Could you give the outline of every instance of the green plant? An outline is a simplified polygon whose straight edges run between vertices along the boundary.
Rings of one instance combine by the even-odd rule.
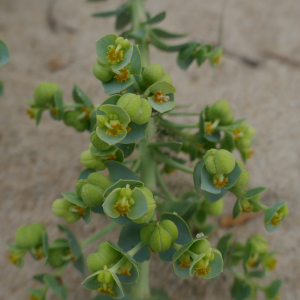
[[[0,67],[4,65],[10,61],[10,56],[8,48],[4,41],[0,39]],[[3,83],[4,82],[0,81],[0,96],[2,96],[4,92]]]
[[[155,63],[149,64],[149,44],[165,51],[178,51],[177,64],[185,70],[196,58],[199,67],[207,58],[213,67],[219,62],[222,52],[221,46],[216,48],[196,42],[191,42],[173,46],[167,44],[161,39],[183,37],[151,26],[166,17],[164,12],[152,17],[145,11],[141,0],[131,0],[114,11],[98,13],[93,16],[102,17],[116,16],[116,29],[121,29],[131,22],[131,28],[120,35],[108,34],[96,41],[97,60],[93,68],[94,76],[100,80],[109,97],[100,105],[95,105],[76,84],[73,90],[74,103],[64,103],[62,89],[55,83],[43,82],[34,90],[34,101],[27,100],[31,108],[28,112],[38,125],[43,112],[48,110],[53,118],[75,128],[79,132],[90,131],[90,144],[80,157],[81,164],[86,168],[79,174],[74,191],[64,191],[61,198],[53,201],[52,212],[69,224],[82,220],[89,224],[93,215],[100,214],[112,220],[107,226],[79,243],[69,227],[58,225],[61,230],[65,232],[67,239],[57,239],[49,245],[46,229],[40,224],[26,225],[19,228],[15,235],[16,245],[6,245],[11,249],[10,260],[21,268],[27,251],[36,259],[43,259],[56,270],[53,274],[43,273],[33,277],[43,285],[40,289],[30,289],[31,299],[45,299],[49,288],[62,299],[67,299],[67,289],[62,280],[62,274],[70,262],[85,277],[86,266],[92,274],[81,283],[85,288],[101,292],[95,299],[120,298],[126,295],[127,299],[150,299],[155,296],[150,290],[148,281],[151,252],[158,252],[161,260],[172,263],[177,276],[184,279],[195,275],[207,279],[217,276],[226,268],[232,273],[235,279],[231,292],[233,299],[241,300],[255,297],[258,290],[264,291],[267,299],[276,299],[282,280],[276,280],[267,286],[261,285],[256,279],[268,275],[276,265],[275,252],[269,252],[267,240],[259,235],[250,236],[245,245],[234,241],[232,234],[224,235],[214,249],[207,237],[217,226],[206,222],[207,215],[220,215],[223,208],[223,198],[228,191],[237,197],[233,210],[233,218],[237,218],[242,212],[257,212],[261,210],[265,213],[264,224],[268,232],[274,231],[289,213],[285,202],[279,202],[270,207],[260,203],[260,194],[267,188],[261,187],[246,189],[250,175],[243,165],[252,154],[251,147],[255,130],[244,120],[234,120],[234,114],[227,100],[220,99],[211,106],[205,106],[199,114],[199,123],[179,124],[166,120],[163,116],[196,115],[180,112],[181,107],[175,105],[175,88],[170,75],[164,72],[162,65]],[[193,175],[195,189],[185,194],[173,195],[163,180],[162,175],[175,169]],[[102,243],[86,259],[82,253],[83,248],[109,232],[118,225],[122,227],[120,232],[118,244],[109,241]],[[188,154],[191,161],[197,161],[194,168],[186,167],[185,162],[176,155],[180,152]],[[231,153],[235,148],[240,152],[243,163],[235,160]],[[98,172],[108,168],[109,178]],[[130,283],[129,287],[124,292],[122,283]],[[194,239],[191,230],[199,232]],[[167,299],[164,293],[160,298]]]

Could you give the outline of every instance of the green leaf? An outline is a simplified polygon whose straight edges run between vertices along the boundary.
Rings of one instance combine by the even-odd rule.
[[[125,81],[119,82],[118,81],[116,78],[114,78],[107,82],[102,82],[102,84],[104,88],[108,94],[115,94],[121,92],[122,90],[126,90],[126,88],[127,88],[133,84],[133,80],[130,78]]]
[[[119,143],[115,145],[123,152],[124,156],[124,158],[128,158],[133,152],[135,148],[135,143],[125,144],[123,144]]]
[[[273,300],[277,295],[278,294],[282,284],[282,280],[281,279],[277,279],[277,280],[272,281],[266,289],[265,292],[267,298]]]
[[[221,139],[221,135],[219,130],[218,132],[217,130],[215,131],[211,134],[205,133],[204,138],[205,136],[205,139],[211,142],[215,142],[214,143],[219,141]]]
[[[212,249],[212,251],[214,254],[214,260],[209,262],[208,268],[210,268],[212,269],[210,273],[205,276],[202,276],[203,278],[208,279],[215,277],[221,273],[222,271],[223,273],[223,263],[222,254],[216,249]]]
[[[83,201],[77,194],[76,192],[68,191],[63,191],[61,194],[70,202],[76,205],[84,208],[87,207],[85,203]]]
[[[230,241],[232,240],[233,236],[233,234],[231,233],[224,235],[219,241],[216,248],[220,251],[221,255],[222,255],[223,261],[225,261],[228,250],[231,244]]]
[[[286,204],[286,202],[282,201],[280,201],[275,204],[267,209],[267,211],[265,211],[264,223],[265,227],[268,232],[272,232],[277,229],[278,226],[275,226],[271,225],[271,221],[273,217],[280,208]],[[284,219],[283,217],[281,221],[285,220]]]
[[[217,228],[217,224],[206,223],[202,226],[198,227],[198,231],[199,231],[205,234],[205,235],[209,235],[210,234]]]
[[[262,278],[266,275],[264,271],[265,270],[257,270],[255,271],[249,272],[249,276],[251,277],[258,278]]]
[[[158,28],[151,28],[150,31],[151,31],[156,35],[161,38],[169,39],[178,38],[186,37],[187,35],[188,34],[183,34],[171,33],[162,29]]]
[[[189,268],[181,268],[179,263],[178,260],[173,263],[173,267],[176,275],[180,278],[183,279],[187,279],[189,276]]]
[[[86,267],[84,255],[82,254],[78,259],[72,262],[74,267],[83,275],[81,276],[85,276],[86,272]]]
[[[201,183],[201,175],[204,164],[204,160],[200,160],[196,165],[194,169],[193,177],[194,181],[195,188],[198,193],[200,194],[201,190],[200,191]]]
[[[205,223],[207,216],[206,210],[205,209],[201,209],[201,208],[197,211],[196,212],[195,217],[197,221],[197,223],[201,224]]]
[[[151,18],[144,23],[149,24],[153,24],[158,23],[164,20],[166,16],[166,12],[164,11],[160,13]]]
[[[82,219],[84,220],[86,224],[89,224],[91,220],[92,216],[91,209],[92,208],[88,207],[85,209],[85,213],[86,214],[82,215]]]
[[[240,167],[236,161],[235,166],[232,172],[228,174],[224,175],[224,177],[228,179],[228,180],[225,186],[225,189],[228,189],[232,187],[236,183],[240,176],[242,172],[241,168]]]
[[[79,174],[78,180],[83,179],[87,179],[88,176],[92,173],[97,172],[96,170],[91,168],[88,168],[84,170]]]
[[[193,62],[195,58],[193,55],[191,55],[185,59],[180,59],[180,53],[177,57],[177,63],[180,68],[184,70],[187,70],[189,67]]]
[[[123,250],[127,252],[128,251],[135,247],[135,246],[141,242],[140,233],[141,228],[145,225],[143,224],[137,224],[132,222],[128,222],[130,223],[125,224],[122,229],[119,236],[118,244]],[[138,262],[142,262],[150,259],[150,252],[149,247],[145,246],[139,250],[135,255],[134,257]]]
[[[268,188],[266,187],[258,187],[256,188],[250,189],[245,192],[245,194],[243,194],[243,197],[247,199],[253,198],[255,196],[261,193]]]
[[[120,30],[127,26],[127,25],[131,23],[131,14],[129,9],[125,9],[125,10],[118,14],[116,19],[115,26],[116,30]]]
[[[197,65],[200,67],[205,61],[206,59],[206,52],[205,48],[201,47],[196,53],[195,56],[197,61]]]
[[[118,149],[119,148],[115,145],[111,145],[109,149],[105,150],[100,150],[96,148],[93,146],[91,146],[90,151],[93,155],[102,157],[110,154],[116,153],[116,152]]]
[[[54,94],[55,101],[55,105],[57,112],[57,117],[56,115],[57,120],[61,120],[63,118],[64,112],[64,103],[62,97],[62,93],[58,91],[55,91],[55,96]]]
[[[235,219],[241,214],[242,210],[242,208],[240,202],[240,198],[237,198],[237,200],[233,208],[233,219]]]
[[[217,126],[217,129],[223,131],[233,131],[247,119],[246,118],[238,120],[227,126]]]
[[[105,215],[113,221],[121,225],[122,226],[128,223],[128,222],[132,222],[131,221],[127,216],[127,215],[122,216],[121,214],[119,217],[115,218],[110,217],[109,215],[105,213]]]
[[[0,66],[2,66],[9,62],[11,58],[10,59],[9,51],[7,46],[4,42],[4,41],[0,39]]]
[[[174,94],[173,93],[169,94],[165,94],[170,97],[170,100],[168,101],[156,102],[154,99],[154,97],[148,97],[148,99],[152,107],[157,111],[161,113],[164,113],[171,110],[175,107],[174,96]]]
[[[156,143],[152,143],[148,144],[148,147],[157,148],[161,147],[166,148],[168,148],[176,152],[177,153],[179,153],[181,149],[182,145],[182,143],[180,142],[154,142]]]
[[[178,58],[180,61],[184,61],[188,59],[193,53],[196,48],[200,45],[199,43],[194,41],[187,44],[187,46],[179,51]],[[195,57],[193,56],[192,56],[193,58]]]
[[[93,109],[90,114],[90,126],[89,131],[92,132],[94,131],[97,123],[96,112],[96,111],[97,110]]]
[[[122,5],[115,10],[108,11],[95,13],[90,16],[94,17],[100,17],[104,18],[113,16],[118,15],[124,11],[128,6],[127,4],[124,4]]]
[[[133,51],[131,59],[130,70],[130,74],[136,75],[140,76],[142,69],[141,59],[141,55],[139,50],[139,46],[138,45],[134,45],[133,47]]]
[[[35,274],[32,278],[40,283],[44,284],[45,283],[44,278],[44,276],[48,273],[41,273],[39,274]]]
[[[123,180],[121,179],[114,183],[105,190],[103,194],[105,196],[109,195],[111,192],[118,188],[123,188],[129,185],[131,189],[135,188],[136,187],[143,187],[144,185],[144,183],[140,181],[132,180]]]
[[[67,289],[64,283],[62,283],[60,277],[58,276],[54,276],[50,274],[46,274],[44,277],[46,284],[48,284],[51,289],[56,295],[62,299],[67,299]]]
[[[130,118],[126,111],[121,107],[119,106],[107,104],[101,106],[101,110],[105,112],[108,115],[113,114],[117,114],[119,120],[121,124],[127,124],[130,122]]]
[[[133,46],[131,43],[123,52],[123,60],[114,64],[113,63],[112,70],[113,72],[117,73],[118,70],[122,69],[128,65],[130,63],[133,52]]]
[[[221,192],[218,194],[213,194],[206,191],[204,191],[204,195],[206,200],[211,202],[215,202],[221,199],[227,192],[227,190],[223,188],[220,188]]]
[[[0,81],[0,95],[1,97],[4,93],[4,88],[3,83],[4,82]]]
[[[235,279],[234,284],[231,289],[231,295],[234,300],[243,300],[248,299],[252,292],[252,287],[247,283],[246,282]]]
[[[247,272],[247,264],[250,258],[251,258],[252,250],[253,252],[253,247],[251,243],[247,242],[243,251],[242,259],[243,263],[243,267],[246,274]]]
[[[35,118],[36,120],[36,125],[40,125],[39,124],[41,120],[42,114],[44,110],[45,109],[37,109]]]
[[[214,185],[213,180],[213,175],[209,173],[204,165],[202,169],[201,176],[201,189],[213,194],[219,194],[221,190]]]
[[[129,144],[134,143],[142,139],[146,136],[146,131],[148,123],[146,123],[142,125],[138,125],[133,122],[131,122],[127,125],[130,129],[130,131],[129,131],[124,139],[119,142],[122,144]]]
[[[153,84],[147,89],[145,93],[148,93],[149,91],[154,94],[157,92],[162,92],[163,95],[168,95],[166,94],[174,93],[176,92],[176,88],[171,84],[167,82],[163,81],[158,81]]]
[[[103,203],[101,203],[101,204],[95,207],[92,207],[91,210],[93,212],[99,214],[105,215],[103,208]]]
[[[96,41],[96,51],[98,58],[102,63],[107,64],[109,61],[107,57],[108,47],[110,45],[115,45],[115,40],[116,40],[118,36],[114,34],[107,34],[100,39]]]
[[[5,246],[9,249],[15,251],[20,251],[24,250],[24,249],[16,245],[8,244],[6,242]]]
[[[73,92],[72,91],[73,98],[76,103],[80,103],[83,104],[88,107],[91,106],[93,106],[93,104],[92,102],[86,94],[76,85],[74,85]]]
[[[221,141],[221,149],[224,149],[230,152],[234,149],[234,137],[232,133],[230,132],[225,131],[224,136],[224,137]]]
[[[105,163],[108,168],[109,172],[109,177],[110,181],[114,182],[120,180],[120,179],[127,180],[133,180],[138,181],[139,179],[139,175],[133,172],[128,168],[122,164],[118,162],[114,161],[106,161]]]
[[[75,258],[79,258],[82,253],[81,251],[81,247],[80,247],[79,243],[69,228],[63,225],[61,225],[59,224],[58,226],[60,230],[64,231],[66,234],[69,242],[70,248],[72,253]]]

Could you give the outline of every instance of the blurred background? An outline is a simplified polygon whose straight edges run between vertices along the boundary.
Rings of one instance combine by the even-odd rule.
[[[176,54],[163,53],[151,47],[151,61],[161,63],[165,72],[170,73],[177,89],[176,100],[178,104],[195,104],[187,110],[198,113],[205,104],[211,104],[222,97],[229,100],[238,119],[246,117],[249,123],[257,129],[257,140],[254,146],[255,153],[247,165],[251,177],[249,187],[264,186],[270,187],[262,195],[262,202],[269,205],[281,200],[289,202],[290,214],[275,233],[267,233],[263,225],[263,215],[235,228],[219,228],[210,238],[213,248],[224,233],[235,232],[237,239],[243,242],[252,234],[260,233],[270,241],[270,250],[279,250],[278,265],[268,281],[279,276],[285,281],[280,296],[284,300],[300,299],[299,277],[300,215],[298,200],[300,165],[299,155],[300,103],[300,4],[298,0],[227,0],[224,5],[223,0],[185,0],[147,0],[146,6],[153,16],[166,9],[168,15],[160,27],[173,32],[190,33],[188,40],[196,40],[206,43],[216,43],[222,11],[224,19],[223,42],[225,53],[220,65],[214,70],[206,63],[199,69],[195,63],[186,71],[180,70],[176,63]],[[88,148],[89,132],[79,134],[72,128],[54,121],[45,113],[38,128],[26,113],[27,105],[23,98],[32,99],[34,88],[42,81],[54,81],[62,86],[65,101],[70,102],[73,85],[77,84],[96,103],[100,103],[107,97],[101,84],[93,75],[92,68],[96,60],[95,41],[105,34],[114,32],[114,18],[100,19],[90,17],[91,13],[112,9],[121,4],[119,0],[91,3],[86,3],[82,0],[26,0],[20,1],[0,0],[0,37],[8,44],[12,61],[0,69],[0,78],[4,81],[5,93],[0,99],[0,159],[1,205],[0,232],[1,240],[0,259],[1,299],[27,299],[26,288],[39,286],[31,278],[33,274],[44,272],[43,264],[28,257],[21,272],[7,261],[8,252],[3,243],[14,243],[14,233],[19,226],[32,222],[40,222],[45,225],[52,241],[60,234],[55,224],[63,221],[52,214],[51,205],[62,191],[74,189],[79,172],[83,169],[79,161],[80,153]],[[166,288],[173,300],[185,299],[222,300],[231,299],[229,289],[232,283],[232,276],[226,271],[213,280],[193,278],[184,281],[174,276],[172,264],[161,263],[154,254],[151,266],[151,287]],[[69,299],[87,299],[90,293],[80,285],[82,277],[70,267],[63,278],[69,289]],[[105,226],[107,219],[96,214],[88,227],[82,220],[71,227],[80,240]],[[193,189],[192,177],[176,171],[167,181],[173,191]],[[234,198],[226,197],[224,214],[230,213],[235,202]],[[118,228],[110,235],[101,239],[117,242]],[[96,250],[97,242],[84,250],[86,254]],[[179,118],[175,121],[197,122],[197,119]],[[49,292],[47,299],[58,299]]]

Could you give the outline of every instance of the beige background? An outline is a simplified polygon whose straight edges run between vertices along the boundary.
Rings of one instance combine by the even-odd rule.
[[[113,31],[114,19],[92,19],[90,13],[117,7],[122,1],[113,0],[102,3],[86,3],[82,0],[53,0],[53,16],[49,10],[50,0],[0,0],[0,37],[6,41],[10,49],[12,61],[0,70],[0,77],[5,83],[5,96],[1,98],[0,120],[1,212],[1,249],[0,274],[1,282],[0,299],[27,299],[24,288],[39,286],[29,278],[35,273],[44,271],[41,262],[33,262],[29,256],[21,273],[7,261],[8,250],[2,245],[6,242],[13,243],[14,232],[20,225],[32,222],[41,222],[46,225],[51,241],[58,235],[56,223],[61,221],[51,213],[51,204],[63,190],[74,189],[77,177],[82,167],[79,162],[79,154],[88,147],[89,133],[77,134],[74,129],[53,121],[46,113],[38,127],[27,116],[24,98],[32,98],[34,88],[41,81],[55,81],[63,87],[65,101],[71,102],[72,87],[75,82],[97,103],[101,103],[106,97],[100,82],[95,79],[91,71],[96,59],[95,50],[95,41],[105,34]],[[227,0],[224,13],[224,46],[227,51],[221,65],[213,71],[207,63],[199,69],[194,63],[187,72],[180,70],[175,63],[176,55],[160,52],[151,48],[152,62],[162,63],[165,71],[171,74],[177,90],[176,100],[178,104],[195,103],[189,111],[199,111],[204,105],[225,97],[231,102],[237,118],[247,117],[250,123],[256,127],[258,139],[254,146],[255,154],[247,166],[251,175],[250,187],[265,185],[270,188],[263,194],[262,201],[270,205],[279,200],[287,201],[291,211],[290,215],[275,233],[270,234],[264,229],[262,217],[234,229],[220,229],[210,238],[214,247],[221,234],[234,231],[239,240],[244,241],[250,235],[258,232],[269,238],[271,250],[279,249],[279,263],[271,278],[281,277],[284,281],[280,299],[289,300],[300,299],[299,279],[299,233],[300,217],[298,205],[299,169],[300,83],[300,5],[298,0]],[[164,10],[168,11],[166,20],[158,26],[171,31],[191,33],[190,39],[213,43],[217,41],[219,23],[223,0],[202,1],[196,0],[183,1],[177,0],[147,0],[146,7],[153,15]],[[211,299],[230,300],[229,289],[232,279],[227,272],[210,281],[194,278],[184,281],[175,277],[171,264],[160,263],[156,255],[151,266],[151,287],[167,287],[172,299]],[[87,299],[89,294],[80,284],[82,277],[70,268],[67,273],[66,283],[69,289],[69,299]],[[81,221],[71,227],[80,239],[101,228],[108,222],[105,218],[95,215],[89,227]],[[176,171],[168,181],[171,188],[178,191],[192,188],[192,177]],[[240,60],[241,56],[260,62],[256,68]],[[226,202],[226,213],[232,210],[234,198],[227,197]],[[118,230],[114,230],[111,240],[116,241]],[[97,243],[87,249],[86,253],[94,251]],[[57,299],[49,293],[48,299]]]

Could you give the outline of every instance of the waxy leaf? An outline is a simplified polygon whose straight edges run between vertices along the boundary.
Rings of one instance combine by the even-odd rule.
[[[72,91],[73,98],[76,103],[80,103],[85,105],[84,106],[90,107],[88,106],[93,106],[93,104],[92,102],[86,94],[76,85],[74,85],[73,92]]]
[[[132,189],[136,187],[143,187],[144,185],[144,183],[140,181],[132,180],[123,180],[121,179],[111,185],[104,191],[103,195],[106,196],[110,194],[113,191],[118,188],[123,188],[127,186],[128,184],[131,189]]]
[[[52,275],[50,274],[46,274],[44,277],[45,282],[49,285],[50,289],[59,297],[64,300],[67,299],[67,288],[65,284],[61,282],[61,277]]]
[[[232,187],[236,183],[240,176],[242,172],[241,168],[240,167],[236,161],[235,166],[232,172],[228,174],[224,175],[224,177],[228,179],[228,180],[225,186],[225,189],[228,189]]]
[[[6,44],[5,44],[3,40],[0,39],[0,66],[2,66],[9,62],[10,61],[10,57],[8,48]]]
[[[268,232],[272,232],[275,230],[276,230],[280,223],[279,222],[278,226],[273,226],[271,223],[271,221],[273,217],[280,208],[286,204],[286,202],[282,201],[280,201],[273,205],[274,206],[269,207],[265,213],[264,222],[265,227]],[[284,216],[281,221],[281,223],[284,219]]]
[[[220,188],[221,192],[218,194],[213,194],[206,191],[204,191],[204,195],[206,200],[211,202],[215,202],[221,199],[227,192],[227,190],[223,188]]]
[[[232,240],[233,236],[233,234],[231,233],[224,235],[219,241],[216,248],[220,251],[221,255],[222,255],[223,261],[225,261],[228,250],[231,244],[230,241]]]
[[[247,199],[253,198],[255,196],[261,193],[267,189],[267,187],[256,187],[258,188],[254,188],[252,189],[246,190],[245,194],[243,194],[243,197]]]
[[[194,181],[195,188],[198,193],[200,194],[201,190],[200,191],[201,183],[201,175],[204,164],[204,160],[200,160],[196,165],[194,169],[193,177]]]
[[[116,78],[114,78],[107,82],[102,82],[102,84],[104,88],[108,94],[115,94],[127,89],[129,87],[133,84],[133,80],[130,78],[125,81],[119,82],[118,81]]]
[[[122,164],[118,162],[114,161],[106,161],[105,163],[108,168],[109,172],[109,177],[110,181],[115,182],[121,179],[124,180],[134,180],[138,181],[139,179],[139,175],[133,172],[128,168]]]
[[[174,96],[174,94],[172,93],[170,94],[166,94],[166,96],[169,96],[169,101],[156,102],[154,97],[148,97],[148,99],[152,107],[157,111],[161,113],[164,113],[171,110],[175,107]]]
[[[237,200],[233,208],[233,218],[234,220],[241,214],[242,210],[241,204],[240,202],[240,198],[237,198]]]
[[[79,174],[78,180],[83,179],[87,179],[87,178],[91,173],[98,172],[94,169],[88,168],[84,170]]]
[[[78,241],[77,240],[69,228],[63,225],[61,225],[59,224],[58,226],[60,230],[64,231],[66,234],[69,242],[70,248],[72,253],[75,258],[79,258],[81,254],[82,256],[81,248]]]
[[[129,129],[130,128],[129,132],[127,132],[127,134],[124,139],[119,142],[122,144],[129,144],[134,143],[142,139],[146,136],[146,131],[148,123],[146,123],[142,125],[138,125],[133,122],[130,122],[128,125]]]
[[[202,169],[201,178],[201,189],[213,194],[219,194],[221,190],[214,185],[213,180],[213,175],[209,173],[204,165]]]
[[[83,201],[77,194],[76,192],[69,191],[65,191],[61,193],[68,201],[76,205],[84,208],[87,207],[85,203]]]

